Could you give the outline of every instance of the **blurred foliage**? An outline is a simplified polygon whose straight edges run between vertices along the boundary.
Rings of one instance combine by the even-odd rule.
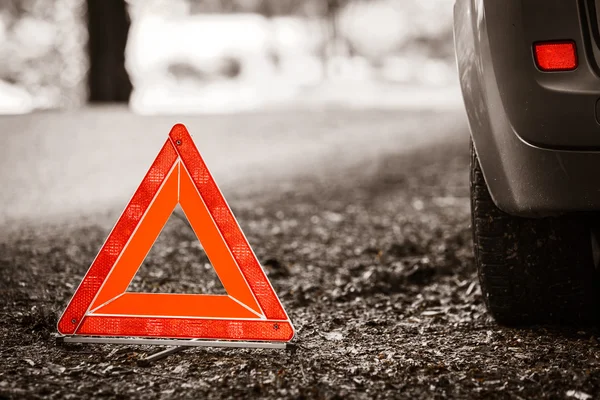
[[[452,35],[452,0],[446,0],[186,0],[191,13],[218,13],[253,12],[268,16],[292,15],[310,17],[325,17],[329,19],[332,38],[340,36],[344,39],[349,39],[353,51],[366,56],[378,58],[380,54],[374,56],[370,53],[396,51],[400,50],[417,51],[426,55],[441,58],[453,58]],[[348,20],[353,20],[349,23],[356,26],[349,26]]]
[[[397,53],[414,53],[427,57],[439,58],[448,60],[453,58],[452,33],[452,0],[128,0],[132,9],[137,9],[132,14],[134,19],[138,12],[164,16],[171,15],[181,16],[211,13],[257,13],[268,17],[285,16],[304,17],[326,21],[330,45],[348,47],[350,54],[364,56],[376,62],[390,54]]]
[[[325,22],[323,46],[325,54],[343,56],[362,56],[374,65],[383,65],[390,56],[400,55],[411,61],[403,65],[415,64],[415,57],[443,59],[448,63],[453,59],[452,36],[452,0],[126,0],[132,20],[136,18],[138,9],[149,10],[152,14],[165,17],[210,13],[257,13],[268,17],[295,16],[299,19]],[[89,60],[87,52],[86,0],[0,0],[0,81],[4,81],[25,89],[33,97],[36,108],[69,107],[84,104],[88,92],[86,76],[89,69]],[[311,35],[321,35],[315,29],[309,28]],[[398,70],[393,64],[389,69]]]
[[[85,0],[0,0],[0,61],[0,80],[16,84],[26,90],[34,98],[34,104],[37,108],[68,107],[80,105],[86,100],[86,84],[85,77],[88,66],[86,50],[87,34],[85,23]]]
[[[254,12],[267,16],[284,15],[315,16],[322,16],[327,14],[339,7],[343,3],[349,0],[188,0],[192,13],[213,13]]]

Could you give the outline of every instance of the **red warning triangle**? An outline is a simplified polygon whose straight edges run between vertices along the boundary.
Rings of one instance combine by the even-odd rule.
[[[203,160],[185,126],[178,124],[173,127],[166,142],[113,229],[58,322],[58,331],[64,335],[125,336],[236,340],[290,341],[294,334],[294,329],[276,294]],[[152,293],[127,292],[127,288],[177,204],[180,204],[222,283],[227,295]]]

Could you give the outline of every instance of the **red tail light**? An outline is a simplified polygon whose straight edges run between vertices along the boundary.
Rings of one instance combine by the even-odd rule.
[[[576,48],[575,43],[571,41],[561,41],[559,42],[539,42],[534,44],[534,49],[535,61],[538,68],[543,71],[570,71],[576,69],[578,64]]]

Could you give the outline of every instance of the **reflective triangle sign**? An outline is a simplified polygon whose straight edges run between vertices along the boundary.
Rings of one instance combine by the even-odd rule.
[[[122,336],[269,341],[290,341],[294,334],[294,329],[270,283],[185,127],[179,123],[173,127],[166,142],[90,267],[58,323],[58,331],[64,335]],[[223,285],[228,295],[152,293],[127,292],[127,288],[177,204],[181,206]]]

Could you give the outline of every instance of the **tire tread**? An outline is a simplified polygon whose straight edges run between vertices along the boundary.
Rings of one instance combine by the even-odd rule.
[[[498,209],[491,197],[475,152],[471,143],[471,204],[473,243],[478,275],[487,308],[499,323],[514,326],[540,323],[563,324],[596,322],[598,317],[597,309],[598,275],[593,263],[590,234],[589,219],[576,215],[542,218],[523,218],[509,215]]]

